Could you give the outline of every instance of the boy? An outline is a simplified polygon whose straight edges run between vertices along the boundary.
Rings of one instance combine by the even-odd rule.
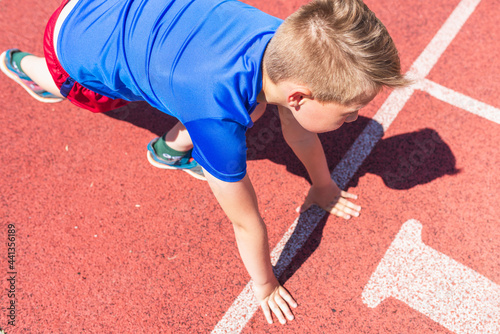
[[[245,132],[264,112],[268,103],[278,105],[284,138],[305,166],[313,183],[299,211],[303,212],[314,204],[333,214],[346,219],[359,214],[361,208],[350,201],[357,196],[343,191],[331,180],[324,152],[316,133],[336,130],[345,122],[355,121],[361,108],[371,101],[383,87],[403,87],[408,82],[401,74],[397,51],[385,28],[361,0],[314,0],[283,21],[235,0],[134,0],[65,0],[49,21],[44,38],[45,59],[12,49],[3,53],[0,60],[1,69],[41,102],[57,102],[65,97],[77,105],[95,112],[107,111],[124,105],[130,101],[146,101],[158,109],[179,119],[179,123],[162,137],[154,139],[148,146],[148,160],[157,167],[183,170],[198,178],[207,180],[214,194],[233,225],[240,255],[254,283],[254,291],[268,322],[272,324],[272,313],[282,323],[294,319],[290,307],[298,306],[293,298],[280,284],[274,275],[270,259],[266,228],[259,213],[256,196],[246,172],[246,155]]]

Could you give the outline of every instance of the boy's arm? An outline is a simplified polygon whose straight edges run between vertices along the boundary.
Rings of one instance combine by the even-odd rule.
[[[267,232],[266,227],[259,213],[256,195],[248,175],[241,181],[228,183],[221,181],[204,171],[208,182],[216,198],[233,225],[239,252],[244,264],[254,283],[255,292],[268,322],[272,323],[271,310],[282,324],[286,323],[285,317],[292,321],[293,315],[289,306],[296,307],[297,304],[290,294],[280,285],[273,272],[270,257]]]
[[[291,111],[283,107],[278,107],[284,139],[305,166],[312,181],[312,185],[304,202],[298,211],[303,212],[308,209],[311,205],[316,204],[326,211],[343,218],[348,219],[352,216],[359,216],[361,207],[352,203],[347,199],[356,199],[357,196],[341,190],[338,187],[331,178],[323,148],[321,143],[316,133],[309,132],[300,125],[293,116]]]

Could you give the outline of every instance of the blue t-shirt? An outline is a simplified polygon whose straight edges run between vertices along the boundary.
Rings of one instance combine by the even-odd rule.
[[[224,181],[237,181],[243,178],[246,172],[246,130],[253,125],[250,116],[257,104],[256,99],[262,88],[261,60],[267,45],[282,21],[246,4],[232,0],[81,0],[64,22],[58,40],[58,53],[61,64],[71,77],[85,87],[111,98],[120,98],[130,101],[146,101],[156,108],[177,118],[186,126],[194,145],[193,156],[209,173]]]

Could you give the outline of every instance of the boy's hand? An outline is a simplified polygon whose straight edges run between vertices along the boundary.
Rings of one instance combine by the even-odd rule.
[[[260,302],[261,307],[269,324],[273,324],[272,312],[276,316],[281,324],[286,324],[286,318],[291,321],[294,317],[289,307],[297,308],[297,303],[286,289],[278,283],[274,284],[268,284],[262,285],[254,284],[254,289],[256,297]]]
[[[361,207],[348,200],[349,199],[357,199],[356,195],[344,191],[339,188],[338,187],[332,179],[332,182],[325,186],[311,186],[307,196],[303,204],[296,211],[300,213],[304,212],[315,203],[324,210],[330,213],[348,220],[353,216],[358,217],[360,213]]]

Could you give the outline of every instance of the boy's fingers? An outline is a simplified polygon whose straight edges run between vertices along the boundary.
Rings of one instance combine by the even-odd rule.
[[[280,305],[281,309],[285,314],[288,320],[293,320],[295,317],[293,315],[292,311],[290,310],[290,306],[295,307],[297,307],[297,304],[290,294],[284,289],[280,289],[280,295],[282,299],[281,300],[283,303],[283,305]]]
[[[343,211],[338,209],[335,207],[332,209],[331,209],[330,213],[339,217],[343,218],[347,220],[351,218],[351,216]]]
[[[280,323],[285,324],[286,322],[286,320],[280,308],[276,302],[274,301],[272,297],[268,299],[268,302],[269,306],[274,314],[278,319]]]
[[[294,318],[292,313],[287,302],[278,294],[275,295],[275,300],[278,305],[280,308],[280,309],[285,315],[289,320],[293,320],[293,318]]]
[[[360,211],[361,210],[361,206],[355,204],[342,197],[340,199],[339,197],[338,203],[345,205],[347,207],[356,211]]]
[[[345,212],[355,217],[359,217],[360,214],[359,211],[353,210],[347,207],[345,207],[344,209],[344,213]]]
[[[266,300],[261,303],[261,307],[263,311],[263,312],[268,323],[271,324],[273,323],[272,318],[271,312]]]
[[[344,217],[344,214],[348,214],[345,209],[347,208],[342,204],[341,204],[337,201],[331,203],[323,209],[331,214],[332,214],[349,219],[346,217]]]
[[[342,190],[341,192],[341,196],[345,198],[357,199],[358,198],[357,195],[350,193],[347,192]]]
[[[280,294],[285,300],[288,304],[295,308],[298,306],[297,303],[287,290],[285,288],[281,288],[279,291]]]
[[[351,207],[344,204],[339,201],[335,206],[335,208],[348,214],[352,216],[358,217],[359,215],[359,210],[353,209]]]

